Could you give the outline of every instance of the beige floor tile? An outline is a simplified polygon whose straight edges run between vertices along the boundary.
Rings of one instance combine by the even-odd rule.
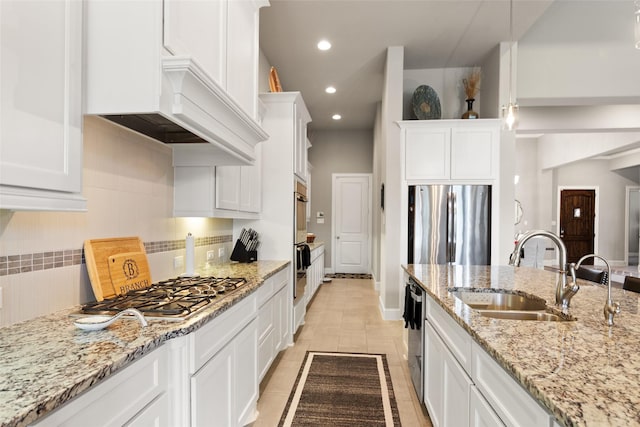
[[[431,427],[431,423],[426,412],[419,402],[411,383],[406,358],[406,334],[403,321],[383,321],[378,306],[378,297],[371,280],[334,279],[331,283],[323,284],[308,307],[304,325],[298,331],[295,344],[279,355],[261,384],[261,394],[258,404],[259,417],[252,427],[271,427],[277,425],[285,406],[307,350],[324,351],[361,352],[385,354],[392,379],[392,383],[403,427]]]

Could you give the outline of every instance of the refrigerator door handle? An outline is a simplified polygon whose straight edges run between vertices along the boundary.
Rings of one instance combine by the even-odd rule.
[[[454,219],[454,194],[450,192],[447,195],[447,230],[446,261],[448,263],[454,261],[454,233],[453,235],[455,217]]]
[[[457,242],[456,237],[456,232],[457,210],[457,198],[456,193],[451,193],[452,205],[452,211],[451,234],[451,253],[450,262],[454,263],[456,260],[456,246]]]

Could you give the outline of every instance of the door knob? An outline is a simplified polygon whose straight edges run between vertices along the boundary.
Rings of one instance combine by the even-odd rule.
[[[340,238],[340,236],[338,236],[335,238],[339,240]]]

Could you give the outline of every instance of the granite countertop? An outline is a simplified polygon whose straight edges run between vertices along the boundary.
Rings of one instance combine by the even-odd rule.
[[[233,294],[212,304],[204,310],[184,321],[149,320],[149,326],[143,329],[138,321],[128,319],[116,322],[106,329],[92,332],[83,331],[75,327],[70,314],[79,311],[79,306],[0,329],[0,426],[22,426],[34,421],[61,405],[126,365],[148,353],[169,339],[189,334],[216,317],[254,291],[267,279],[288,266],[288,261],[258,261],[250,264],[224,264],[198,270],[204,276],[231,277],[244,277],[248,282]]]
[[[536,399],[554,415],[559,423],[566,426],[627,426],[640,425],[640,318],[638,311],[638,294],[620,289],[612,289],[613,300],[621,304],[621,312],[615,316],[615,326],[608,327],[602,311],[608,294],[606,286],[596,285],[579,279],[580,289],[573,299],[567,313],[575,317],[577,321],[559,322],[502,320],[485,317],[463,304],[448,292],[447,288],[495,288],[519,291],[546,299],[548,307],[555,304],[555,285],[558,274],[552,272],[525,267],[492,266],[409,265],[403,267],[462,327]]]

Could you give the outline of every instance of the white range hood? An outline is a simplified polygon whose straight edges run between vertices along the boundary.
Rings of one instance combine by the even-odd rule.
[[[198,65],[188,57],[163,57],[162,62],[162,73],[163,85],[156,111],[135,112],[116,114],[99,114],[105,118],[167,144],[174,144],[178,151],[182,145],[198,145],[197,151],[208,153],[207,158],[223,165],[236,164],[252,164],[254,159],[254,148],[256,144],[267,139],[268,135],[261,128],[234,100],[200,69]],[[199,145],[204,143],[210,144],[206,148]]]
[[[84,95],[85,114],[98,115],[164,143],[172,144],[176,153],[184,145],[198,145],[214,165],[249,165],[255,161],[254,145],[269,138],[257,121],[257,89],[254,104],[251,99],[244,98],[239,102],[229,94],[227,74],[219,71],[228,69],[226,49],[216,59],[212,59],[207,49],[198,51],[201,57],[188,54],[190,45],[196,51],[195,40],[182,37],[194,34],[191,29],[206,25],[223,25],[207,16],[196,15],[183,22],[179,13],[191,10],[186,3],[167,3],[159,0],[137,1],[115,1],[87,0],[85,4],[84,47],[85,82]],[[258,84],[256,74],[249,71],[246,75],[237,73],[232,76],[246,80],[249,89]],[[227,46],[231,39],[225,36],[218,41],[218,46]],[[190,6],[206,7],[209,3],[195,3]],[[257,10],[250,9],[250,16],[257,16]],[[206,68],[201,64],[198,58],[206,62]],[[180,44],[185,39],[193,44]],[[254,70],[248,62],[246,68]],[[229,23],[228,29],[236,27]]]

